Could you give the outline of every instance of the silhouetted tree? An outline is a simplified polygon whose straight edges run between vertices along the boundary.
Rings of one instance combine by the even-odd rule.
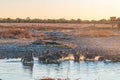
[[[112,28],[115,26],[116,22],[116,17],[110,17],[110,23],[112,24]]]
[[[91,22],[93,25],[93,27],[95,27],[97,23],[97,21],[95,20],[91,20]]]
[[[97,21],[95,20],[90,20],[92,21],[87,20],[75,19],[67,20],[63,18],[57,19],[37,19],[39,18],[32,19],[29,17],[25,18],[27,19],[18,18],[14,19],[8,18],[0,18],[0,22],[3,23],[88,23],[86,24],[91,23],[93,23],[94,27],[97,23],[101,23],[104,24],[102,23],[107,24],[105,23],[110,24],[112,25],[112,29],[117,23],[117,21],[120,21],[120,18],[115,19],[117,18],[115,17],[110,17],[110,19],[109,20],[103,19]]]
[[[76,21],[77,23],[81,23],[83,21],[81,19],[77,19]]]
[[[30,17],[26,17],[26,22],[30,23],[31,21]]]
[[[98,23],[107,24],[108,24],[108,20],[104,19],[102,19],[98,21]]]
[[[16,18],[15,22],[19,23],[23,21],[19,18]]]

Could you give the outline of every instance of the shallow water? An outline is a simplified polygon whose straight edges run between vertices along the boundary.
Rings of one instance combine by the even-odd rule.
[[[20,60],[21,59],[12,59],[6,60],[8,59],[3,59],[1,60],[0,61],[0,79],[5,80],[34,80],[46,77],[59,78],[66,79],[64,78],[69,78],[71,80],[77,80],[75,79],[80,80],[78,79],[83,80],[120,80],[120,63],[113,63],[107,62],[109,63],[97,62],[79,62],[69,61],[65,61],[58,65],[59,64],[43,64],[38,62],[36,58],[33,67],[27,66],[23,66]]]

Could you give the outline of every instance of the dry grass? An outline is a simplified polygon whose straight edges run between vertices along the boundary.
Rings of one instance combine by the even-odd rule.
[[[75,36],[88,37],[107,37],[116,36],[120,36],[120,34],[117,33],[112,31],[112,30],[108,28],[107,30],[106,28],[104,29],[92,27],[90,28],[91,27],[87,28],[82,29],[84,30],[78,31],[78,30],[74,33],[72,34]]]
[[[4,31],[0,32],[0,38],[11,38],[15,39],[20,38],[32,38],[32,35],[30,34],[26,31],[22,29],[11,29]]]
[[[34,30],[41,31],[53,31],[57,30],[64,33],[66,37],[68,35],[76,36],[79,37],[77,36],[88,37],[104,37],[119,36],[120,34],[117,33],[112,31],[111,26],[109,25],[99,24],[95,27],[94,27],[90,24],[33,24],[35,25],[31,24],[27,26],[24,26],[27,24],[15,24],[13,25],[9,24],[6,26],[2,24],[1,26],[0,24],[0,37],[3,38],[30,38],[35,37],[33,38],[40,37],[45,37],[46,35],[44,33],[32,34],[28,31]],[[57,39],[55,38],[53,39],[55,40]],[[52,39],[54,38],[50,38]]]
[[[103,52],[107,49],[111,52],[109,49],[115,50],[111,53],[117,54],[120,53],[115,51],[119,51],[119,38],[120,34],[119,30],[113,29],[112,30],[111,25],[101,25],[103,24],[96,25],[96,27],[91,26],[87,24],[44,24],[36,26],[36,25],[25,26],[24,24],[16,26],[17,25],[12,26],[8,24],[8,26],[0,26],[0,38],[7,38],[6,40],[8,40],[8,38],[12,38],[16,38],[16,40],[21,40],[21,42],[22,44],[24,40],[19,38],[28,38],[28,40],[25,41],[27,42],[31,40],[34,40],[30,38],[38,39],[38,38],[46,40],[60,41],[63,45],[62,47],[65,46],[73,49],[80,46],[81,47],[85,48],[96,49],[97,52],[98,48],[100,52],[101,50],[101,53],[109,53],[107,52]],[[68,40],[64,40],[67,38],[63,38],[57,37],[59,38],[47,36],[46,35],[44,32],[46,31],[46,27],[47,27],[47,31],[52,31],[56,30],[61,32],[64,33],[65,37],[69,35],[70,36],[75,36],[75,41],[74,41],[74,37],[73,37]],[[1,39],[0,39],[1,40],[0,43],[5,42],[3,43],[7,43]],[[13,41],[8,41],[11,43],[17,42],[12,40]],[[36,34],[34,34],[34,31],[38,31],[38,33]],[[113,36],[117,36],[117,38],[110,38]],[[73,40],[75,44],[70,43],[72,42],[72,38]],[[64,44],[64,42],[66,43],[66,42],[70,44]],[[80,38],[76,38],[77,37],[79,37],[80,35]],[[86,38],[86,37],[90,37],[91,38]],[[99,38],[99,37],[103,37],[104,38]],[[31,33],[33,30],[33,34]],[[117,59],[113,59],[114,61]],[[120,57],[118,58],[119,60],[120,58]],[[82,39],[81,37],[82,35]],[[106,38],[107,36],[107,40]],[[32,42],[34,41],[30,41]],[[59,47],[61,48],[61,46]],[[94,37],[96,38],[93,38]]]
[[[22,38],[30,38],[34,37],[32,38],[41,37],[47,36],[43,33],[33,34],[35,33],[31,34],[29,31],[35,30],[40,31],[46,31],[47,29],[47,31],[62,30],[69,30],[74,28],[68,27],[54,26],[44,26],[46,25],[42,26],[38,26],[34,25],[28,26],[13,26],[7,25],[9,26],[4,26],[0,25],[0,38],[13,38],[17,39]]]
[[[68,47],[72,49],[76,48],[78,46],[75,44],[63,44],[63,45]]]
[[[85,31],[81,33],[80,32],[80,36],[91,37],[107,37],[114,36],[118,36],[120,35],[111,31],[105,30],[91,30],[89,31]]]
[[[8,27],[4,26],[0,26],[0,29],[3,29],[8,30],[12,28],[13,29],[18,29],[31,30],[50,30],[48,31],[53,30],[67,30],[74,29],[72,27],[68,27],[56,26],[6,26]]]

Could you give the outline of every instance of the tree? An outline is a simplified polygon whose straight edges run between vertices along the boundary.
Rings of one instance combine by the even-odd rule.
[[[63,23],[67,20],[63,18],[59,18],[61,19],[58,19],[59,24],[60,23]]]
[[[118,21],[117,26],[118,29],[120,29],[120,21]]]
[[[97,22],[96,20],[91,20],[91,22],[93,25],[93,27],[95,27]]]
[[[81,19],[77,19],[76,21],[77,23],[81,23],[83,21]]]
[[[107,24],[109,22],[105,19],[102,19],[97,22]]]
[[[16,18],[15,22],[20,23],[21,21],[21,19],[20,18]]]
[[[112,28],[115,26],[117,18],[116,20],[116,17],[110,17],[110,23],[112,24]]]
[[[31,21],[30,17],[27,17],[26,20],[26,22],[31,22]]]

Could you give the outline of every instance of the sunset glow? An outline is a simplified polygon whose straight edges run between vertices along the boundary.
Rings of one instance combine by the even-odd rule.
[[[25,18],[29,16],[30,18],[34,18],[49,19],[47,18],[52,19],[64,18],[67,19],[78,19],[78,18],[82,19],[86,19],[90,20],[95,19],[103,19],[103,18],[107,19],[111,16],[113,16],[120,17],[120,8],[119,10],[120,4],[120,0],[0,0],[0,17],[3,18],[9,17],[11,18],[15,18],[19,17],[21,18]]]

